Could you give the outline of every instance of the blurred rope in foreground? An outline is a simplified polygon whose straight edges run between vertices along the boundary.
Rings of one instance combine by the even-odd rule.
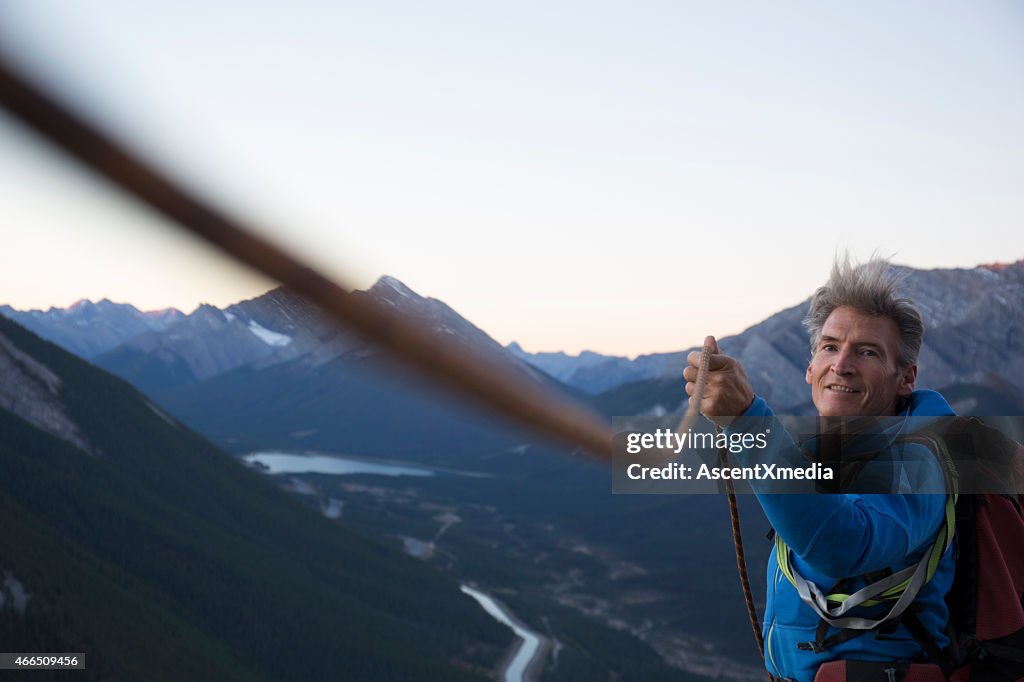
[[[347,329],[355,331],[427,377],[469,400],[536,432],[578,448],[591,455],[610,462],[612,450],[612,429],[591,413],[527,379],[525,373],[515,372],[487,357],[443,342],[430,330],[368,300],[354,297],[349,291],[288,253],[284,248],[254,233],[214,206],[197,198],[33,85],[0,56],[0,105],[69,155],[137,199],[244,264],[259,271],[312,302]]]

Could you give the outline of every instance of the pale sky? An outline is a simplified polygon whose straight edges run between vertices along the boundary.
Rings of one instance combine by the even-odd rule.
[[[698,345],[705,334],[731,334],[807,297],[824,278],[837,247],[864,258],[876,250],[914,268],[961,267],[1024,258],[1024,6],[1015,2],[729,2],[289,3],[0,0],[0,47],[48,86],[168,171],[352,287],[365,288],[382,274],[392,274],[420,293],[441,299],[503,343],[517,339],[527,350],[590,350],[627,355]],[[85,296],[190,311],[201,301],[224,305],[264,292],[272,284],[232,266],[60,158],[4,116],[0,116],[0,301],[19,308],[63,306]]]

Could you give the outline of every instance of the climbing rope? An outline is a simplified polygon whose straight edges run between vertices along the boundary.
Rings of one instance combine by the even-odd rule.
[[[743,545],[739,511],[733,481],[726,477],[725,482],[737,568],[749,620],[752,628],[759,653],[764,661],[764,643],[750,584]],[[687,433],[695,426],[700,414],[700,407],[706,387],[712,350],[710,346],[705,345],[702,350],[694,391],[683,417],[676,429],[677,433]],[[719,464],[724,467],[728,465],[728,452],[726,448],[719,448]],[[721,432],[720,426],[715,425],[716,439]]]
[[[612,457],[612,430],[587,411],[538,387],[520,374],[479,353],[445,343],[424,326],[404,318],[368,299],[354,297],[349,290],[313,269],[280,246],[259,235],[223,211],[193,195],[34,86],[0,57],[0,105],[42,136],[132,196],[235,259],[267,275],[317,305],[334,320],[390,352],[395,357],[435,381],[535,431],[577,447],[608,462]],[[763,646],[747,575],[735,495],[731,482],[727,484],[737,564],[749,615],[762,653]],[[696,422],[701,397],[706,384],[710,348],[704,347],[696,391],[682,422],[688,429]]]
[[[733,483],[731,479],[726,479],[726,485],[732,533],[738,572],[747,612],[757,645],[757,650],[764,661],[764,642],[751,590],[742,539],[739,511]],[[723,448],[719,452],[721,466],[727,466],[727,451]]]

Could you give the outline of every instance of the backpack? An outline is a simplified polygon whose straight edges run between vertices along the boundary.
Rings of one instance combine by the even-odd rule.
[[[952,643],[948,652],[937,652],[926,634],[913,633],[953,682],[994,682],[1024,679],[1024,496],[1019,493],[1023,481],[1024,447],[975,418],[956,417],[949,420],[942,433],[925,435],[933,452],[950,459],[961,477],[961,490],[974,491],[959,495],[956,504],[957,555],[954,582],[946,598],[950,611],[950,621],[947,630]]]
[[[799,645],[818,652],[849,639],[903,623],[926,652],[928,664],[854,661],[830,661],[820,666],[814,682],[1008,682],[1024,680],[1024,497],[1024,447],[976,418],[952,417],[940,419],[923,431],[898,437],[897,441],[923,443],[938,457],[952,492],[947,501],[946,518],[930,551],[926,552],[920,563],[895,574],[890,571],[868,577],[870,584],[859,593],[861,605],[887,604],[889,613],[877,621],[833,616],[851,596],[844,593],[842,580],[825,596],[811,584],[812,600],[804,599],[821,617],[816,641]],[[950,615],[946,631],[951,644],[942,651],[917,618],[912,600],[923,583],[930,579],[936,562],[952,540],[955,527],[955,578],[946,600]],[[803,597],[809,585],[788,566],[789,549],[778,536],[774,536],[780,567]],[[841,628],[838,634],[826,637],[831,628]]]

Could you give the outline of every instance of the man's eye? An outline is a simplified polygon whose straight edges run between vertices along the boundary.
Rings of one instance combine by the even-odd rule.
[[[877,353],[874,351],[870,349],[862,349],[861,354],[866,357],[876,357]]]
[[[827,351],[835,351],[836,349],[836,345],[831,343],[827,343],[822,345],[821,349]]]

